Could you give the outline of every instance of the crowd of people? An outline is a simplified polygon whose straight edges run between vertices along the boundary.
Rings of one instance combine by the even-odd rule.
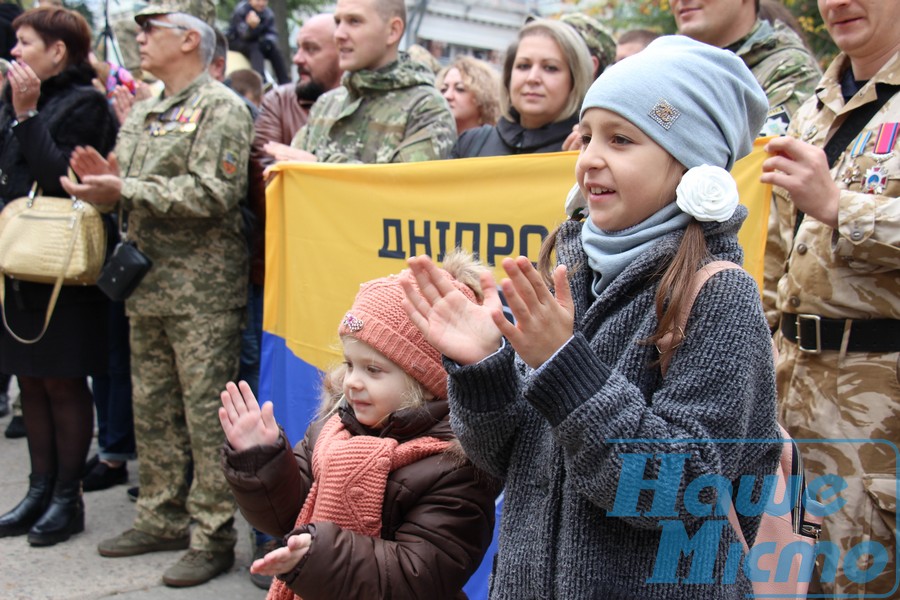
[[[825,520],[821,538],[847,554],[865,545],[859,564],[826,566],[812,578],[810,593],[833,595],[889,594],[896,585],[896,457],[878,441],[897,443],[900,414],[900,262],[898,258],[898,151],[900,28],[890,0],[818,0],[823,22],[841,52],[823,71],[779,2],[671,0],[678,36],[640,30],[614,32],[586,13],[527,19],[498,66],[464,55],[440,65],[400,49],[408,23],[404,0],[338,0],[334,12],[305,19],[296,36],[296,82],[290,79],[267,0],[242,1],[221,33],[210,0],[153,1],[134,16],[142,79],[91,54],[92,30],[78,13],[55,5],[14,12],[0,107],[0,205],[27,195],[35,186],[47,195],[78,197],[103,211],[110,250],[123,235],[153,260],[151,269],[126,302],[112,302],[95,286],[64,286],[46,322],[53,286],[4,276],[0,344],[0,417],[9,412],[6,390],[15,375],[22,400],[5,433],[27,439],[31,467],[25,499],[0,516],[0,537],[25,535],[34,547],[62,543],[85,528],[84,493],[128,482],[128,461],[140,457],[134,523],[121,534],[98,544],[99,555],[112,559],[168,550],[187,551],[161,577],[172,587],[198,586],[233,567],[237,507],[255,529],[251,579],[273,597],[459,597],[490,545],[496,495],[505,493],[490,598],[741,598],[751,593],[750,574],[728,568],[734,530],[709,549],[712,581],[685,586],[692,561],[679,555],[675,582],[658,579],[661,521],[653,515],[654,495],[637,495],[635,514],[620,515],[617,494],[626,454],[683,457],[679,499],[692,480],[719,475],[732,482],[771,475],[780,455],[779,423],[801,443],[807,477],[838,475],[845,506]],[[366,282],[337,328],[344,361],[323,376],[321,412],[294,448],[274,420],[272,404],[257,401],[265,278],[265,190],[272,164],[283,161],[377,164],[556,152],[578,150],[573,189],[559,202],[562,225],[547,236],[537,266],[524,257],[503,259],[503,282],[463,249],[439,264],[412,256],[404,273]],[[746,216],[728,171],[762,137],[770,137],[760,180],[773,186],[762,289],[741,269],[718,272],[691,298],[693,274],[712,261],[742,262],[737,233]],[[690,313],[681,344],[659,356],[682,311]],[[674,514],[690,537],[708,520],[681,507]],[[752,546],[760,515],[739,514],[740,528]],[[246,54],[252,68],[226,71],[228,49]],[[697,190],[721,184],[725,204],[715,204]],[[643,478],[659,478],[666,464],[647,460]],[[98,454],[89,459],[96,412]],[[276,75],[266,92],[266,60]]]

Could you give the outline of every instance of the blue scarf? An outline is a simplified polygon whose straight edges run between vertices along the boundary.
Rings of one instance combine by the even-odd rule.
[[[588,216],[582,229],[582,244],[588,258],[588,262],[594,273],[592,290],[595,297],[599,297],[612,281],[636,258],[664,235],[685,228],[692,220],[691,216],[681,211],[675,202],[671,202],[644,221],[623,230],[614,232],[606,232],[596,227]]]

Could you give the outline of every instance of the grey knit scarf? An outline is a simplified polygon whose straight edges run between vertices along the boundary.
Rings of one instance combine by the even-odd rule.
[[[675,202],[671,202],[647,219],[631,227],[615,232],[607,232],[598,228],[587,218],[582,229],[582,242],[590,266],[594,273],[592,290],[595,297],[599,297],[609,284],[638,256],[645,251],[661,236],[677,230],[686,228],[692,217],[679,209]]]

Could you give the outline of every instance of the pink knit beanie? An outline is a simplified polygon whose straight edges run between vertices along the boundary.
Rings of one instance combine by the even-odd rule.
[[[345,315],[337,331],[342,336],[349,335],[371,346],[391,360],[438,398],[446,399],[447,395],[447,374],[443,367],[440,353],[427,341],[421,332],[408,317],[401,304],[404,294],[400,283],[401,278],[410,277],[409,270],[399,274],[373,280],[362,284],[352,307]],[[455,279],[444,271],[447,278],[473,302],[478,302],[474,293],[469,287]],[[418,293],[418,287],[413,279],[413,286]]]

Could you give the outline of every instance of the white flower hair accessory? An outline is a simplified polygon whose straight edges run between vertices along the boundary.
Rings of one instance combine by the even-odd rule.
[[[730,173],[721,167],[704,164],[690,169],[684,174],[676,189],[676,204],[684,212],[703,222],[724,222],[731,218],[739,202],[739,196],[736,182]]]

